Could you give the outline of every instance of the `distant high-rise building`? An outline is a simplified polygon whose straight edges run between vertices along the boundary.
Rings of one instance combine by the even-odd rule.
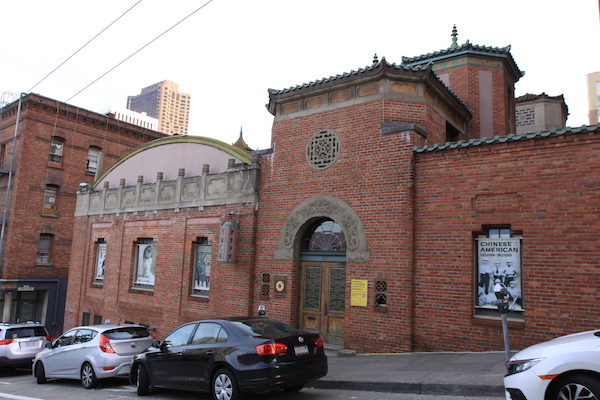
[[[589,124],[593,125],[600,122],[600,71],[587,74],[587,80],[589,112]]]
[[[191,97],[189,94],[179,92],[178,84],[166,80],[142,89],[141,94],[134,96],[128,96],[127,103],[127,108],[140,113],[144,112],[151,117],[157,118],[159,122],[158,131],[170,135],[187,135],[188,124],[189,120],[190,101]]]

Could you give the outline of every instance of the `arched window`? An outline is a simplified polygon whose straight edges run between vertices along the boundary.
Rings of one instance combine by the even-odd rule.
[[[346,244],[345,235],[339,224],[330,219],[321,219],[312,224],[307,230],[304,236],[302,247],[302,251],[319,252],[346,252]]]

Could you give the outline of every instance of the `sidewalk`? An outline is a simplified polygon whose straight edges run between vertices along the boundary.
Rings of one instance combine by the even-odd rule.
[[[338,389],[423,394],[449,394],[459,396],[482,396],[486,395],[504,396],[503,379],[505,372],[505,352],[466,353],[409,353],[387,354],[361,354],[353,355],[353,352],[328,350],[329,373],[323,378],[310,384],[311,387],[322,389]]]

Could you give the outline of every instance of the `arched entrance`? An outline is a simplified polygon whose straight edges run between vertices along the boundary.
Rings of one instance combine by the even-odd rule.
[[[299,327],[306,330],[318,332],[326,343],[343,345],[345,308],[346,268],[346,239],[343,231],[339,224],[329,218],[321,218],[311,223],[305,231],[301,241],[300,257],[301,269],[301,286],[299,308]]]
[[[364,230],[360,219],[354,210],[341,199],[327,195],[319,195],[307,199],[299,203],[288,215],[281,229],[277,246],[274,256],[275,260],[297,260],[300,280],[298,302],[299,319],[298,324],[300,328],[319,332],[325,341],[332,344],[343,344],[346,292],[346,262],[368,263],[370,258]]]

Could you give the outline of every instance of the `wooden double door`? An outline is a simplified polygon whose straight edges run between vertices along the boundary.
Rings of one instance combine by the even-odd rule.
[[[323,262],[310,262],[306,261],[302,263],[301,280],[300,317],[300,328],[305,330],[318,332],[326,343],[337,345],[343,345],[344,335],[345,302],[346,294],[346,274],[345,263]]]

